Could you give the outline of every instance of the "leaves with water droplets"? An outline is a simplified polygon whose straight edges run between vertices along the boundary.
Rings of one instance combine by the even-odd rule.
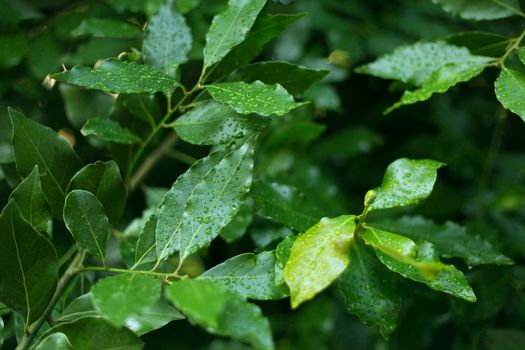
[[[292,96],[279,84],[267,85],[258,80],[252,83],[237,82],[208,85],[206,87],[212,98],[221,103],[229,105],[237,112],[243,114],[247,114],[256,113],[265,116],[270,116],[274,114],[281,116],[304,104],[295,102]]]
[[[206,44],[203,51],[204,59],[204,67],[206,68],[220,61],[234,47],[242,42],[253,25],[259,13],[266,3],[266,0],[229,0],[226,10],[215,16],[206,36]]]
[[[462,272],[451,265],[446,265],[439,260],[438,254],[434,247],[430,242],[422,241],[417,244],[409,238],[372,227],[368,227],[362,237],[366,244],[373,247],[380,261],[391,270],[400,274],[404,277],[415,281],[424,283],[432,289],[444,292],[459,298],[472,302],[476,302],[476,296],[466,280]]]
[[[498,77],[495,83],[495,93],[498,100],[503,106],[521,117],[525,122],[525,74],[516,70],[507,68],[503,68]]]
[[[53,74],[52,78],[65,83],[82,87],[88,89],[94,89],[112,93],[122,93],[126,94],[141,93],[169,92],[174,90],[179,85],[176,80],[168,76],[153,68],[132,62],[121,61],[114,59],[110,59],[103,62],[95,68],[79,66],[74,67],[70,70],[60,73]]]
[[[210,333],[232,337],[240,341],[248,343],[257,349],[270,350],[274,348],[269,322],[262,314],[261,310],[257,305],[246,302],[244,298],[235,292],[228,290],[222,285],[206,280],[184,280],[169,285],[166,289],[166,296],[192,323],[202,326]]]
[[[180,137],[185,141],[193,144],[202,145],[214,145],[225,144],[236,140],[244,138],[260,131],[269,124],[270,119],[254,115],[244,115],[236,113],[231,107],[212,101],[198,103],[195,107],[178,118],[172,125]]]
[[[441,6],[446,11],[465,19],[476,20],[491,20],[503,18],[518,14],[520,13],[520,7],[517,0],[433,0],[433,2]]]
[[[435,182],[437,178],[437,170],[445,164],[432,160],[413,160],[402,158],[391,163],[386,170],[381,186],[369,191],[366,196],[365,203],[371,210],[393,208],[418,203],[429,196],[432,191]]]
[[[143,49],[144,59],[147,64],[158,69],[166,74],[170,76],[175,76],[177,71],[177,67],[188,60],[188,53],[191,49],[192,45],[192,38],[189,26],[187,26],[185,18],[176,9],[175,4],[169,1],[165,3],[151,19],[148,25],[144,40]]]
[[[206,279],[223,285],[227,288],[236,292],[247,298],[258,300],[276,300],[286,297],[288,294],[287,288],[277,287],[275,281],[275,262],[276,264],[275,252],[264,252],[257,254],[247,253],[236,256],[208,270],[198,278],[201,279]]]
[[[361,241],[355,241],[350,250],[350,265],[339,278],[339,289],[344,298],[346,306],[349,312],[358,316],[364,324],[371,325],[379,327],[381,333],[386,339],[395,330],[401,306],[401,298],[397,289],[396,277],[381,264],[377,259]]]
[[[143,311],[150,307],[159,300],[161,293],[161,281],[157,278],[136,274],[129,273],[104,278],[98,281],[91,291],[93,303],[98,310],[116,326],[121,326],[125,324],[127,319],[136,315],[140,315]]]
[[[90,192],[83,190],[73,190],[66,198],[64,209],[64,221],[66,226],[78,244],[92,254],[99,257],[105,262],[106,247],[109,234],[109,222],[102,205],[95,195]]]
[[[158,259],[164,259],[177,250],[180,254],[180,259],[183,260],[199,249],[208,245],[232,219],[246,198],[252,182],[253,162],[253,155],[256,137],[251,137],[242,145],[229,151],[222,157],[218,154],[213,154],[205,159],[194,164],[187,173],[180,177],[175,183],[164,199],[160,207],[156,236],[156,247]]]
[[[347,267],[350,262],[349,251],[354,238],[355,222],[355,215],[344,215],[333,219],[324,218],[297,238],[293,244],[289,258],[284,269],[284,278],[290,289],[292,309],[298,307],[301,303],[310,299],[330,285]]]
[[[141,139],[127,128],[121,126],[118,122],[108,118],[97,117],[89,119],[84,125],[81,130],[82,135],[87,136],[94,135],[106,141],[123,144],[133,144],[141,142]]]
[[[38,319],[47,307],[55,290],[58,279],[58,260],[53,246],[46,238],[38,234],[22,217],[12,199],[0,214],[0,301],[23,316],[25,324],[28,325]]]
[[[53,130],[34,121],[24,116],[20,113],[10,108],[9,112],[13,129],[12,147],[17,169],[21,176],[27,177],[33,170],[37,164],[40,172],[40,179],[42,183],[42,189],[55,217],[61,217],[65,196],[66,189],[71,178],[81,166],[81,162],[72,148],[63,137],[59,135]]]

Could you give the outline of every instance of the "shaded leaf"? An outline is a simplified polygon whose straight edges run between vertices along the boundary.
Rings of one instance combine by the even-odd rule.
[[[493,57],[498,57],[504,54],[509,43],[513,39],[509,37],[489,32],[473,31],[454,33],[447,37],[446,41],[451,44],[457,46],[462,46],[467,47],[472,54]]]
[[[50,335],[43,339],[34,350],[74,350],[66,335],[63,333],[58,332]]]
[[[498,77],[495,83],[495,93],[498,100],[503,106],[521,117],[525,122],[525,104],[524,100],[525,94],[525,74],[519,71],[507,68],[503,68]]]
[[[285,285],[284,274],[284,269],[289,258],[291,253],[292,247],[297,237],[296,235],[290,234],[279,243],[276,250],[275,278],[275,282],[277,286]]]
[[[70,322],[82,318],[89,316],[100,316],[100,314],[95,308],[93,304],[92,297],[90,293],[86,293],[78,297],[69,303],[69,304],[58,317],[56,320],[58,322]]]
[[[0,35],[0,67],[2,70],[14,67],[20,63],[24,59],[27,54],[29,50],[29,44],[25,36],[21,35]]]
[[[253,200],[251,197],[247,197],[245,201],[241,206],[239,210],[227,226],[223,228],[220,234],[222,238],[226,240],[229,244],[243,237],[252,221],[253,217]]]
[[[100,91],[90,90],[86,90],[73,86],[65,84],[60,84],[58,87],[63,100],[65,112],[69,122],[76,128],[80,128],[86,123],[89,118],[98,117],[108,117],[113,109],[115,104],[115,99],[110,95]]]
[[[127,128],[121,126],[118,122],[108,118],[97,117],[97,118],[90,118],[82,128],[81,133],[85,136],[89,136],[94,135],[106,141],[123,144],[129,144],[140,143],[141,139]]]
[[[133,38],[137,36],[141,33],[141,29],[135,25],[125,21],[108,18],[87,18],[81,22],[79,26],[74,29],[71,33],[72,36],[88,36],[99,37],[122,38]]]
[[[126,327],[134,331],[137,335],[141,336],[154,330],[161,328],[172,321],[184,319],[185,317],[176,309],[164,299],[160,299],[158,302],[142,310],[139,315],[131,316],[127,317],[125,323]]]
[[[135,252],[135,265],[142,264],[150,262],[157,260],[156,247],[156,230],[158,222],[158,213],[154,212],[149,215],[143,226],[136,243]]]
[[[284,278],[290,289],[292,309],[298,307],[301,303],[310,299],[330,285],[347,267],[350,262],[349,251],[354,238],[355,222],[355,217],[350,215],[345,215],[332,219],[324,218],[297,238],[293,244],[289,258],[284,269]]]
[[[520,7],[517,0],[433,0],[433,2],[441,6],[446,11],[465,19],[478,20],[491,20],[503,18],[518,14],[520,13]]]

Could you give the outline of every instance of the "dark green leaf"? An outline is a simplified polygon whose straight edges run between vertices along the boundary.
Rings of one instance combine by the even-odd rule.
[[[63,333],[58,332],[50,335],[43,339],[34,350],[74,350],[66,335]]]
[[[66,198],[64,209],[64,221],[66,226],[78,244],[92,254],[101,258],[105,264],[106,247],[109,235],[109,222],[102,205],[95,195],[90,192],[83,190],[73,190]]]
[[[150,262],[157,260],[156,247],[156,229],[158,222],[158,213],[154,212],[148,216],[144,223],[138,239],[136,243],[135,252],[135,261],[136,265],[142,264]]]
[[[94,135],[106,141],[123,144],[132,144],[141,142],[140,138],[128,129],[120,125],[118,122],[108,118],[97,117],[97,118],[90,118],[82,128],[81,133],[85,136],[89,136]]]
[[[109,18],[88,18],[81,22],[80,25],[71,32],[71,36],[87,36],[100,37],[123,38],[132,38],[138,36],[141,32],[140,28],[128,22]]]
[[[15,66],[19,64],[25,57],[29,50],[29,45],[27,39],[22,35],[0,35],[0,69],[7,69]]]
[[[0,265],[0,301],[23,316],[25,324],[28,325],[38,319],[46,308],[55,290],[58,279],[58,260],[52,244],[45,238],[36,232],[21,216],[14,202],[10,201],[0,216]]]
[[[59,88],[64,104],[66,115],[70,123],[76,128],[80,128],[86,123],[89,118],[98,117],[108,117],[113,109],[115,104],[115,100],[111,95],[98,91],[90,90],[86,90],[73,86],[60,83]]]
[[[244,236],[248,227],[252,222],[253,216],[253,199],[249,196],[242,205],[237,213],[226,227],[224,227],[220,234],[222,238],[226,240],[229,244],[239,239]]]
[[[93,304],[91,294],[87,293],[80,296],[73,300],[56,319],[57,322],[69,322],[74,321],[78,319],[90,316],[100,316],[99,312],[95,308]]]
[[[35,38],[30,45],[30,50],[31,54],[27,57],[27,63],[30,71],[37,79],[42,79],[49,74],[54,72],[59,68],[60,56],[61,55],[60,48],[56,39],[48,32],[47,32]]]
[[[461,32],[452,34],[446,38],[446,41],[451,44],[457,46],[462,46],[467,47],[472,54],[493,57],[498,57],[504,54],[509,43],[513,39],[505,36],[488,32],[472,31],[467,32]]]
[[[339,157],[353,157],[370,152],[379,146],[383,144],[384,141],[382,136],[375,131],[365,127],[353,126],[342,130],[337,131],[331,134],[329,138],[325,138],[316,143],[315,152],[320,158]]]
[[[249,344],[258,349],[265,350],[274,348],[268,320],[264,318],[260,309],[257,305],[246,302],[243,297],[219,284],[204,280],[185,280],[172,284],[166,288],[166,296],[192,322],[206,328],[209,332],[220,335],[229,336]]]
[[[164,299],[160,299],[158,302],[147,308],[142,310],[139,315],[128,317],[125,322],[126,327],[134,331],[137,335],[141,336],[154,330],[161,328],[172,321],[184,319],[185,317],[176,309]]]
[[[154,93],[160,91],[165,92],[169,92],[173,90],[179,85],[176,80],[150,67],[131,62],[126,62],[113,59],[104,61],[95,68],[78,66],[64,72],[53,74],[52,77],[58,81],[82,87],[88,89],[93,89],[113,93]]]
[[[517,0],[433,0],[433,2],[441,6],[446,11],[465,19],[476,20],[491,20],[503,18],[518,14],[520,13],[520,7]]]
[[[519,71],[507,68],[503,68],[498,77],[495,83],[495,93],[498,100],[503,106],[521,117],[525,122],[525,106],[524,102],[525,92],[525,74]]]
[[[284,270],[287,262],[290,256],[293,245],[297,237],[296,235],[290,234],[278,244],[276,251],[275,277],[275,282],[277,286],[285,285],[284,274]]]

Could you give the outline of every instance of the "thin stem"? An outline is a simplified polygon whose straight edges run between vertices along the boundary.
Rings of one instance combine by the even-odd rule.
[[[183,152],[176,150],[171,150],[166,154],[170,157],[174,159],[182,162],[186,164],[191,165],[197,161],[197,159]]]
[[[105,267],[84,267],[78,272],[95,271],[112,272],[117,273],[121,273],[136,274],[152,276],[156,277],[169,278],[176,278],[180,279],[183,277],[176,274],[170,273],[165,273],[150,271],[132,270],[116,268]]]
[[[506,51],[495,63],[496,65],[504,67],[506,61],[512,52],[513,52],[518,49],[521,43],[525,37],[525,29],[520,35],[520,36],[515,39],[510,43],[512,43]]]
[[[65,289],[73,277],[77,274],[85,256],[85,252],[79,252],[72,261],[63,275],[58,282],[57,287],[47,307],[37,320],[29,326],[26,333],[16,348],[16,350],[25,350],[29,348],[39,330],[48,318]]]
[[[77,251],[77,246],[75,243],[74,245],[70,247],[66,253],[60,258],[59,263],[59,268],[63,266]]]

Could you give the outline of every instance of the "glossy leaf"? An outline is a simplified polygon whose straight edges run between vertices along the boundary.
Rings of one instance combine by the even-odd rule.
[[[445,164],[432,160],[413,160],[402,158],[395,161],[388,166],[383,179],[382,185],[368,192],[366,200],[370,200],[369,207],[371,210],[393,208],[418,203],[429,196],[432,191],[435,182],[437,178],[437,170]]]
[[[276,264],[275,252],[264,252],[257,254],[247,253],[238,255],[208,270],[198,278],[204,279],[224,285],[227,289],[232,290],[247,298],[258,300],[275,300],[285,298],[288,294],[286,288],[277,288],[275,281],[275,262]]]
[[[373,62],[356,68],[356,72],[367,74],[386,79],[391,79],[418,86],[420,86],[428,80],[434,71],[447,64],[456,63],[461,63],[470,59],[471,55],[467,49],[459,47],[442,42],[436,42],[430,43],[420,42],[415,44],[399,47],[390,54],[385,55]]]
[[[58,259],[52,244],[44,237],[36,232],[22,217],[13,201],[10,201],[0,216],[0,267],[0,301],[23,316],[24,323],[28,325],[38,319],[45,310],[55,291],[58,279]]]
[[[251,137],[241,146],[230,151],[218,162],[217,156],[210,156],[210,160],[195,164],[183,179],[177,181],[165,198],[160,208],[156,236],[156,243],[157,255],[159,259],[164,259],[177,250],[180,254],[180,259],[183,260],[199,249],[208,245],[232,219],[244,201],[248,193],[252,182],[253,160],[255,137]]]
[[[228,225],[223,228],[220,234],[221,236],[226,242],[231,243],[243,237],[252,221],[253,217],[253,200],[251,197],[247,197],[245,201],[241,206],[239,210],[233,218]]]
[[[104,316],[116,326],[121,326],[125,324],[127,319],[136,315],[141,315],[142,311],[152,306],[159,300],[161,291],[161,280],[148,276],[128,273],[118,275],[104,278],[100,280],[92,287],[91,292],[94,305],[100,312]]]
[[[181,313],[165,300],[161,299],[156,303],[142,310],[139,315],[131,316],[127,317],[125,323],[126,327],[130,329],[138,335],[141,336],[154,330],[161,328],[172,321],[184,319],[185,318]]]
[[[100,314],[95,308],[93,304],[92,297],[90,293],[86,293],[78,297],[69,303],[60,315],[56,319],[57,322],[69,322],[74,321],[81,318],[92,316],[100,316]]]
[[[139,27],[128,22],[109,18],[87,18],[80,23],[80,25],[71,32],[71,36],[87,36],[100,37],[123,38],[132,38],[138,36],[141,32]]]
[[[172,284],[166,288],[166,296],[193,323],[206,328],[208,332],[220,335],[229,336],[251,345],[257,349],[265,350],[274,348],[268,320],[264,318],[258,306],[247,302],[236,292],[230,291],[220,284],[205,280],[185,280]]]
[[[243,138],[260,131],[269,124],[269,119],[253,115],[249,116],[236,113],[233,109],[228,106],[212,101],[199,103],[192,109],[181,116],[172,124],[178,135],[185,141],[193,144],[202,145],[214,145],[225,144]]]
[[[517,0],[433,0],[433,2],[441,6],[446,11],[465,19],[476,20],[491,20],[503,18],[518,14],[520,13],[520,7]]]
[[[109,222],[102,205],[95,195],[90,192],[83,190],[73,190],[67,195],[64,207],[64,221],[66,226],[78,244],[92,254],[99,257],[105,262],[106,247],[109,235]]]
[[[375,221],[369,223],[379,229],[400,234],[417,241],[425,240],[434,244],[441,256],[447,258],[458,257],[464,259],[467,264],[471,266],[487,264],[505,265],[512,264],[512,260],[499,252],[487,241],[483,239],[478,235],[472,235],[468,233],[465,228],[453,222],[449,221],[443,224],[437,224],[432,221],[419,216],[414,217],[403,217],[399,219]]]
[[[141,139],[127,128],[121,126],[118,122],[108,118],[97,117],[97,118],[90,118],[82,128],[81,133],[85,136],[89,136],[94,135],[106,141],[123,144],[131,144],[140,143]]]
[[[500,73],[495,83],[495,93],[498,100],[503,106],[521,117],[525,122],[525,104],[524,100],[525,94],[525,74],[519,71],[507,68],[504,68]]]
[[[33,171],[35,165],[38,165],[41,177],[42,187],[47,200],[50,205],[54,216],[61,217],[67,187],[70,179],[81,166],[81,162],[67,141],[53,130],[34,121],[27,118],[17,111],[9,109],[13,131],[12,145],[17,169],[21,176],[26,177]]]
[[[274,114],[281,116],[304,104],[295,102],[292,96],[279,84],[268,85],[258,81],[249,84],[244,82],[220,83],[206,86],[207,90],[214,99],[219,102],[230,106],[237,112],[241,114],[247,114],[256,113],[265,116],[270,116]]]
[[[138,239],[136,243],[135,252],[135,264],[137,265],[146,263],[151,262],[157,260],[156,247],[156,230],[158,222],[158,213],[154,212],[149,215],[146,219],[143,226]]]
[[[358,316],[364,324],[379,327],[382,335],[387,338],[395,330],[401,307],[401,298],[397,289],[395,276],[385,268],[369,250],[360,242],[355,242],[350,249],[350,258],[351,264],[339,278],[339,289],[344,298],[346,306],[349,312]]]
[[[61,323],[48,330],[44,335],[59,333],[63,333],[69,340],[74,350],[90,350],[94,349],[107,350],[116,350],[125,348],[127,350],[139,350],[143,348],[143,344],[139,337],[130,330],[122,327],[118,328],[114,326],[107,320],[101,317],[83,317],[71,322],[67,322]]]
[[[206,68],[220,61],[234,47],[242,42],[253,25],[259,13],[266,3],[266,0],[254,0],[250,1],[242,0],[229,0],[227,9],[214,17],[206,37],[206,44],[203,52],[204,58],[204,67]]]
[[[169,92],[175,89],[179,85],[176,80],[150,67],[131,62],[125,62],[114,59],[110,59],[102,62],[101,64],[94,68],[79,66],[75,67],[70,70],[60,73],[53,74],[52,78],[61,82],[89,89],[93,89],[113,93],[124,93],[128,94],[141,93]]]
[[[282,61],[266,61],[252,64],[239,68],[230,80],[236,80],[243,81],[247,83],[251,83],[258,80],[268,84],[279,84],[285,88],[290,94],[295,95],[301,94],[311,86],[325,77],[330,72],[327,70],[320,70],[312,69]]]
[[[293,245],[297,237],[296,235],[291,234],[282,240],[277,246],[275,253],[276,257],[275,272],[275,282],[277,286],[285,285],[284,274],[284,269],[288,260],[290,256]]]
[[[96,161],[95,163],[89,164],[84,167],[75,174],[71,180],[68,191],[79,189],[88,191],[95,195],[103,206],[106,214],[113,225],[116,225],[121,215],[125,205],[127,196],[127,191],[119,170],[117,164],[113,161],[104,162],[100,161]]]
[[[186,23],[185,19],[176,9],[174,4],[168,0],[151,19],[148,25],[144,40],[143,49],[144,57],[146,64],[156,68],[170,76],[175,76],[177,67],[188,60],[188,53],[191,49],[192,45],[192,38],[190,30]]]
[[[289,258],[284,269],[284,278],[290,289],[292,309],[298,307],[301,303],[310,299],[330,285],[346,269],[350,262],[349,251],[354,238],[355,222],[355,217],[350,215],[345,215],[332,219],[324,218],[297,238],[293,244]]]
[[[44,196],[41,186],[40,176],[38,166],[35,166],[32,172],[15,188],[10,197],[18,209],[22,217],[37,231],[42,232],[46,230],[48,222],[51,220],[51,215],[49,206]]]
[[[380,261],[391,270],[400,274],[404,277],[415,281],[424,283],[432,289],[444,292],[459,298],[472,302],[476,302],[476,296],[466,280],[462,272],[451,265],[447,265],[441,262],[433,245],[429,242],[423,241],[418,244],[406,237],[372,227],[368,227],[366,232],[361,236],[366,244],[372,246],[375,250]]]
[[[66,335],[63,333],[58,332],[50,335],[43,339],[34,350],[74,350]]]

